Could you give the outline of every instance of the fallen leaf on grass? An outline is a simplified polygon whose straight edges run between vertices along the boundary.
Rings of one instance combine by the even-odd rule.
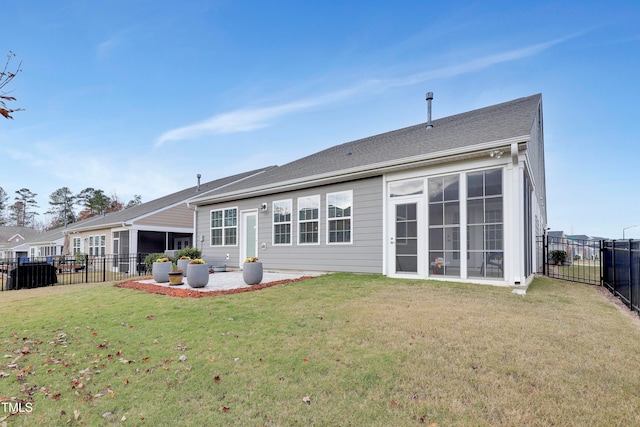
[[[74,410],[74,418],[77,422],[78,418],[79,420],[80,414],[79,410],[75,409],[77,410]]]
[[[216,382],[216,383],[220,382],[221,378],[220,380],[220,375],[219,377],[218,375],[214,377],[214,382]]]
[[[155,318],[155,316],[153,315],[147,315],[146,317],[150,320],[154,320]]]
[[[311,400],[309,396],[306,396],[302,398],[302,401],[305,403],[310,404],[311,402]]]
[[[230,408],[223,406],[221,409],[221,411],[225,413],[229,411]]]

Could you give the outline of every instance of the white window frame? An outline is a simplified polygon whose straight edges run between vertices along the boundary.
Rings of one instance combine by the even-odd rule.
[[[293,203],[292,199],[283,199],[285,200],[272,201],[272,244],[275,246],[288,246],[292,245],[293,241],[293,223],[292,219],[293,213]],[[282,243],[276,242],[276,226],[281,226],[284,225],[289,225],[289,242]],[[276,222],[275,216],[276,212],[276,204],[285,204],[289,206],[284,207],[289,209],[289,218],[290,219]]]
[[[225,207],[227,208],[216,209],[210,210],[209,221],[209,226],[210,232],[209,243],[210,247],[238,247],[238,220],[239,211],[237,207]],[[211,224],[211,218],[214,212],[222,212],[222,225],[219,227],[213,227]],[[213,244],[212,239],[214,229],[221,230],[221,244]],[[227,230],[235,230],[235,244],[227,244]],[[235,225],[227,225],[227,220],[232,217],[227,217],[227,211],[233,211],[235,210]]]
[[[88,236],[89,248],[89,255],[94,256],[99,256],[104,257],[106,254],[106,233],[101,235],[92,235]]]
[[[82,252],[81,249],[81,238],[79,237],[73,237],[73,255]]]
[[[353,213],[354,203],[352,190],[335,192],[326,194],[326,239],[327,245],[348,245],[353,243],[354,226]],[[330,203],[329,201],[331,197],[341,196],[347,194],[350,201],[350,216],[331,217],[330,213]],[[334,221],[343,221],[345,220],[349,220],[349,241],[332,242],[330,238],[331,234],[331,223]]]
[[[310,196],[305,196],[297,198],[297,207],[298,229],[298,245],[320,245],[320,218],[321,202],[320,195],[312,195]],[[303,225],[311,224],[316,222],[317,226],[316,236],[317,234],[317,242],[303,242],[301,238],[301,234],[303,230]],[[307,209],[309,202],[313,207],[314,203],[317,208],[317,217],[309,219],[300,219],[301,209],[306,207]]]

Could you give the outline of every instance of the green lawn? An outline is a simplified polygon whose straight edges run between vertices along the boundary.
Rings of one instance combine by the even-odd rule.
[[[525,297],[512,294],[509,289],[465,284],[396,280],[374,275],[336,274],[248,293],[202,299],[179,299],[113,287],[109,284],[71,285],[0,293],[3,330],[0,334],[0,403],[24,401],[22,413],[12,415],[0,404],[0,422],[9,426],[72,425],[203,426],[207,425],[290,426],[412,426],[640,425],[640,331],[637,318],[621,311],[592,286],[536,278]]]

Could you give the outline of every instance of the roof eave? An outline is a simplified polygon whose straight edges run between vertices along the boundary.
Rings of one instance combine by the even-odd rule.
[[[508,148],[512,143],[525,144],[530,141],[530,134],[514,137],[450,150],[438,151],[440,152],[382,162],[354,168],[335,171],[286,181],[282,181],[248,189],[240,190],[213,196],[191,199],[190,204],[200,206],[217,203],[260,196],[276,192],[282,192],[295,190],[303,188],[331,184],[381,175],[390,172],[451,162],[466,160],[488,156],[491,150],[499,148]]]

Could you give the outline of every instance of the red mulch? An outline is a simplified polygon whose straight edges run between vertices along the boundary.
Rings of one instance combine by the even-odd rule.
[[[303,276],[296,279],[290,279],[277,281],[228,290],[210,291],[198,291],[189,289],[177,288],[143,283],[133,280],[116,283],[114,286],[122,288],[132,289],[151,293],[183,298],[198,298],[234,294],[255,291],[278,285],[296,282],[311,278],[314,276]]]

